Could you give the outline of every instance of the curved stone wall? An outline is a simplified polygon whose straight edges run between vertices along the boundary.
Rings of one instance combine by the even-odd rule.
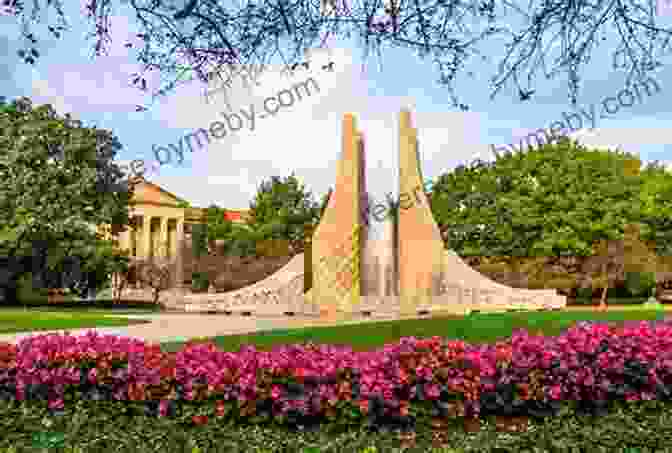
[[[237,313],[247,313],[261,315],[282,315],[289,313],[316,314],[317,307],[305,299],[303,292],[303,277],[304,273],[303,262],[304,258],[303,254],[298,254],[287,264],[277,272],[265,279],[254,284],[238,290],[224,293],[206,294],[192,294],[184,297],[185,310],[192,312],[206,312],[211,311]]]

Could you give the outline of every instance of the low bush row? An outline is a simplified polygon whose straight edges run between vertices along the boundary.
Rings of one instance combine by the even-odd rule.
[[[209,453],[394,453],[516,453],[520,452],[589,453],[672,453],[672,426],[669,421],[672,414],[672,405],[653,401],[643,401],[619,404],[605,416],[578,415],[567,409],[557,416],[533,422],[525,432],[515,433],[499,432],[491,419],[480,419],[479,431],[467,432],[462,429],[438,429],[401,432],[389,429],[356,429],[337,433],[314,429],[255,425],[238,426],[213,420],[198,426],[173,418],[159,418],[141,415],[131,417],[118,402],[80,402],[68,406],[59,414],[51,414],[46,407],[35,402],[0,402],[0,452],[15,453],[46,451],[53,453],[110,453],[114,452]]]

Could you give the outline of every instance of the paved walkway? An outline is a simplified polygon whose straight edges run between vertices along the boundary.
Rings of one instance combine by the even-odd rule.
[[[151,320],[150,323],[116,327],[101,327],[69,330],[72,335],[80,335],[90,330],[95,330],[99,333],[132,337],[155,343],[164,342],[185,341],[190,338],[219,336],[249,333],[267,330],[295,328],[323,325],[349,324],[374,321],[379,318],[341,319],[331,322],[312,317],[264,317],[197,314],[168,313],[166,314],[120,314],[107,316]],[[0,334],[0,342],[6,342],[15,343],[21,339],[29,336],[53,333],[64,333],[65,329],[64,330],[42,331],[8,334]]]

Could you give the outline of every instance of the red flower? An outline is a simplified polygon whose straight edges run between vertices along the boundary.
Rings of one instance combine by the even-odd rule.
[[[408,416],[409,412],[409,409],[410,405],[408,401],[402,401],[401,400],[399,410],[400,408],[400,415],[403,416]]]
[[[520,392],[521,399],[526,400],[530,399],[530,387],[528,383],[518,383],[517,386]]]
[[[128,391],[129,399],[133,401],[139,401],[144,399],[145,393],[144,388],[141,384],[135,383],[131,383],[131,385],[129,385]]]
[[[225,415],[226,414],[226,410],[224,401],[220,400],[216,402],[216,407],[215,411],[217,416],[221,417]]]
[[[192,420],[195,425],[202,425],[207,423],[208,421],[208,417],[203,415],[199,416],[200,415],[194,415],[193,417],[192,415]]]
[[[160,376],[165,379],[173,377],[174,373],[174,369],[173,367],[169,365],[170,366],[162,366],[160,369]]]
[[[502,347],[498,347],[496,351],[496,359],[498,362],[503,361],[507,361],[507,362],[511,360],[512,354],[511,348]]]

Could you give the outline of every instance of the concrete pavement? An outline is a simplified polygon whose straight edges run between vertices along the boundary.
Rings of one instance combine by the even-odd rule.
[[[92,329],[102,334],[125,336],[135,338],[154,343],[185,341],[191,338],[200,337],[208,337],[243,334],[276,329],[284,329],[330,325],[361,323],[384,319],[375,318],[341,319],[329,321],[312,317],[305,317],[301,316],[289,317],[229,316],[221,314],[216,315],[179,313],[169,313],[165,314],[118,314],[105,316],[150,320],[150,323],[115,327],[100,327],[68,330],[73,335],[81,335]],[[8,334],[0,334],[0,342],[16,343],[25,337],[55,333],[64,334],[66,330],[55,330],[51,331],[38,331]]]

